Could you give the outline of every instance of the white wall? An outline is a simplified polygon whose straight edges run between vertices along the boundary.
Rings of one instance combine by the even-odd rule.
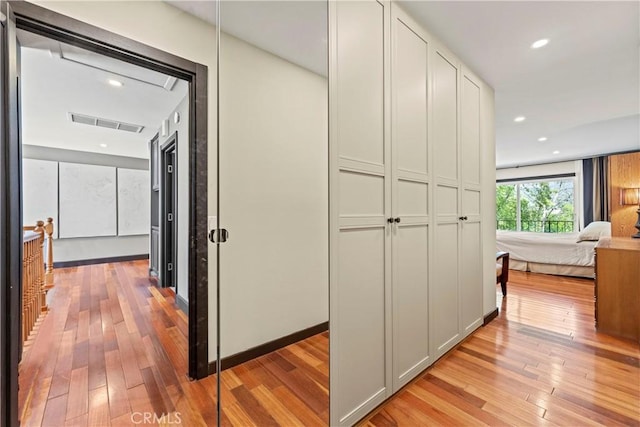
[[[149,254],[149,239],[148,235],[101,237],[61,238],[54,239],[54,263],[139,255]],[[109,166],[130,169],[148,170],[148,160],[143,159],[86,152],[39,146],[28,145],[28,141],[23,141],[23,158],[40,160]],[[58,219],[58,212],[51,212],[50,216]],[[54,221],[54,228],[58,230],[59,224]],[[22,191],[29,192],[29,188],[25,186]],[[52,207],[55,211],[58,207]]]
[[[33,2],[46,8],[157,48],[198,63],[208,66],[208,138],[210,145],[208,152],[209,165],[214,165],[216,161],[215,143],[216,139],[216,50],[216,33],[214,27],[199,19],[161,1],[128,1],[115,3],[111,1],[49,1],[37,0]],[[209,244],[209,360],[215,360],[216,354],[215,294],[216,278],[216,245]],[[208,197],[210,215],[215,215],[216,205],[216,175],[212,170],[209,174]],[[215,3],[211,2],[211,7],[215,8]]]
[[[327,79],[230,36],[224,35],[221,42],[220,95],[220,168],[221,226],[230,230],[230,240],[221,247],[222,355],[227,356],[327,321],[328,317],[328,158]]]
[[[61,239],[54,240],[54,263],[93,259],[120,257],[136,255],[143,255],[149,253],[149,235],[140,235],[138,236],[91,237],[85,238]]]

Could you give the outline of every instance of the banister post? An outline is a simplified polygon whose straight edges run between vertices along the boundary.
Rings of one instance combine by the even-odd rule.
[[[45,289],[48,290],[53,287],[53,238],[52,238],[54,230],[53,218],[47,218],[47,223],[44,228],[47,235],[47,258],[46,262],[45,283]]]
[[[46,302],[45,275],[44,253],[45,229],[45,224],[42,220],[38,221],[34,231],[40,235],[39,240],[39,250],[35,258],[36,264],[35,262],[36,291],[40,294],[38,299],[40,310],[36,311],[49,311]]]

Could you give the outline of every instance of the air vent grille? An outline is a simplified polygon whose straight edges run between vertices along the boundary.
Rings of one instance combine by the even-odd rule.
[[[70,112],[69,117],[72,122],[77,123],[95,126],[117,130],[128,131],[128,132],[139,133],[144,129],[144,126],[116,121],[107,119]]]

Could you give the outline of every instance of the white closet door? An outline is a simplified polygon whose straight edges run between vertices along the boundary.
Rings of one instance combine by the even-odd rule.
[[[447,57],[441,50],[432,50],[431,60],[432,92],[432,143],[434,147],[434,162],[435,181],[434,208],[435,214],[433,280],[430,284],[430,326],[432,345],[432,357],[437,358],[454,346],[460,340],[459,291],[458,285],[459,243],[460,189],[458,171],[459,162],[458,133],[458,68],[455,62]]]
[[[386,99],[387,59],[388,43],[385,39],[389,26],[388,3],[368,0],[330,2],[330,84],[331,180],[331,289],[330,322],[331,339],[330,354],[331,377],[330,381],[331,425],[351,425],[382,402],[390,393],[390,312],[386,301],[390,301],[390,248],[391,230],[386,221],[390,214],[390,156]]]
[[[428,108],[427,85],[427,67],[428,47],[427,40],[419,35],[420,29],[400,10],[394,5],[392,20],[393,37],[392,42],[392,100],[393,192],[393,217],[401,221],[393,224],[392,254],[393,288],[393,391],[397,391],[430,364],[429,349],[429,203],[430,179],[427,116]]]
[[[481,194],[480,147],[480,98],[481,94],[479,85],[474,82],[475,77],[463,68],[463,75],[461,81],[461,106],[460,110],[461,124],[461,136],[462,215],[467,219],[461,222],[462,243],[460,273],[460,288],[461,296],[460,305],[463,336],[467,336],[483,323],[482,304],[483,293],[482,248]]]

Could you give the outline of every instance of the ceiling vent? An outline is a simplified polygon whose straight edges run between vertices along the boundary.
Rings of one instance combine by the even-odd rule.
[[[117,130],[128,131],[128,132],[139,133],[144,129],[144,126],[140,125],[125,123],[107,119],[75,113],[69,113],[69,118],[72,122],[77,123],[95,126]]]

